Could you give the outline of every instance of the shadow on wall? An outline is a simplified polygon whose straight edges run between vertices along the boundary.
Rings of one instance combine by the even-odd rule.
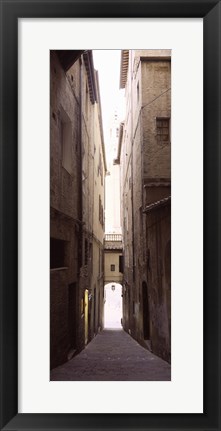
[[[121,329],[122,327],[121,320],[122,322],[122,287],[120,284],[116,283],[110,283],[106,285],[105,286],[105,295],[104,300],[105,298],[104,309],[104,328],[107,329]]]

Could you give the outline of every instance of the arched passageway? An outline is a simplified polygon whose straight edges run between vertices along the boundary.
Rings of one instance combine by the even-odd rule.
[[[121,329],[122,327],[122,286],[118,283],[109,283],[105,285],[104,292],[105,292],[104,299],[105,300],[104,305],[104,328],[107,329]]]

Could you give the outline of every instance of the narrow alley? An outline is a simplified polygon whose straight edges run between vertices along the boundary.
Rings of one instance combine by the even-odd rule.
[[[51,371],[51,381],[170,381],[171,377],[170,372],[171,368],[169,364],[140,345],[129,335],[123,330],[104,330],[97,335],[85,348],[82,352],[69,361]]]
[[[171,51],[167,49],[151,50],[50,50],[50,369],[52,381],[91,381],[95,380],[112,381],[171,381],[171,123]]]

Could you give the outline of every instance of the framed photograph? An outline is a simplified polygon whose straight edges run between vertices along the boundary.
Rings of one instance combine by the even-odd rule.
[[[220,430],[220,272],[219,268],[220,246],[220,45],[221,5],[218,0],[196,1],[129,2],[63,1],[1,1],[1,283],[1,430],[50,429],[66,430],[175,429]],[[119,86],[126,94],[127,108],[124,120],[119,122],[115,111],[111,129],[116,139],[110,144],[115,167],[130,159],[123,182],[126,186],[121,195],[123,230],[113,229],[107,215],[109,230],[104,230],[104,177],[112,176],[113,167],[108,168],[104,149],[105,133],[101,126],[105,124],[104,103],[99,57],[111,72],[105,84],[107,100],[115,97],[111,89],[114,70],[111,54],[118,51]],[[115,312],[123,302],[122,317],[117,324],[124,329],[114,345],[107,341],[106,368],[100,371],[99,340],[104,329],[116,328]],[[109,208],[118,195],[117,187],[107,182],[106,193],[111,196]],[[110,310],[109,321],[104,306],[113,295],[121,297]],[[142,376],[147,354],[153,372]],[[125,350],[124,362],[117,368],[119,347]],[[143,196],[136,185],[141,172]],[[131,256],[127,250],[127,234],[133,249]],[[89,266],[93,258],[97,262],[98,272]],[[134,371],[128,376],[128,364],[132,359]],[[73,243],[67,238],[66,229],[72,230]],[[157,296],[151,288],[151,281],[157,285]],[[100,239],[105,237],[104,258]],[[154,259],[154,240],[159,249]],[[94,206],[93,218],[86,217]],[[89,362],[90,352],[94,355],[94,362]],[[131,342],[137,343],[133,355]],[[90,140],[89,130],[93,130],[94,138]],[[108,271],[101,269],[107,262]],[[145,226],[138,232],[136,226]],[[89,123],[94,118],[93,128]]]

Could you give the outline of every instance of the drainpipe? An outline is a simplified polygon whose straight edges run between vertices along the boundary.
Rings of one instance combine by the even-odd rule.
[[[79,139],[80,143],[79,160],[79,219],[81,223],[80,224],[80,236],[78,256],[80,258],[78,259],[79,265],[79,272],[80,274],[80,269],[82,266],[83,260],[82,262],[83,256],[82,257],[83,245],[83,198],[82,177],[82,168],[83,170],[82,161],[82,143],[83,145],[82,138],[82,105],[83,85],[83,81],[82,77],[83,73],[82,56],[79,61],[80,61],[80,88],[79,109]]]

